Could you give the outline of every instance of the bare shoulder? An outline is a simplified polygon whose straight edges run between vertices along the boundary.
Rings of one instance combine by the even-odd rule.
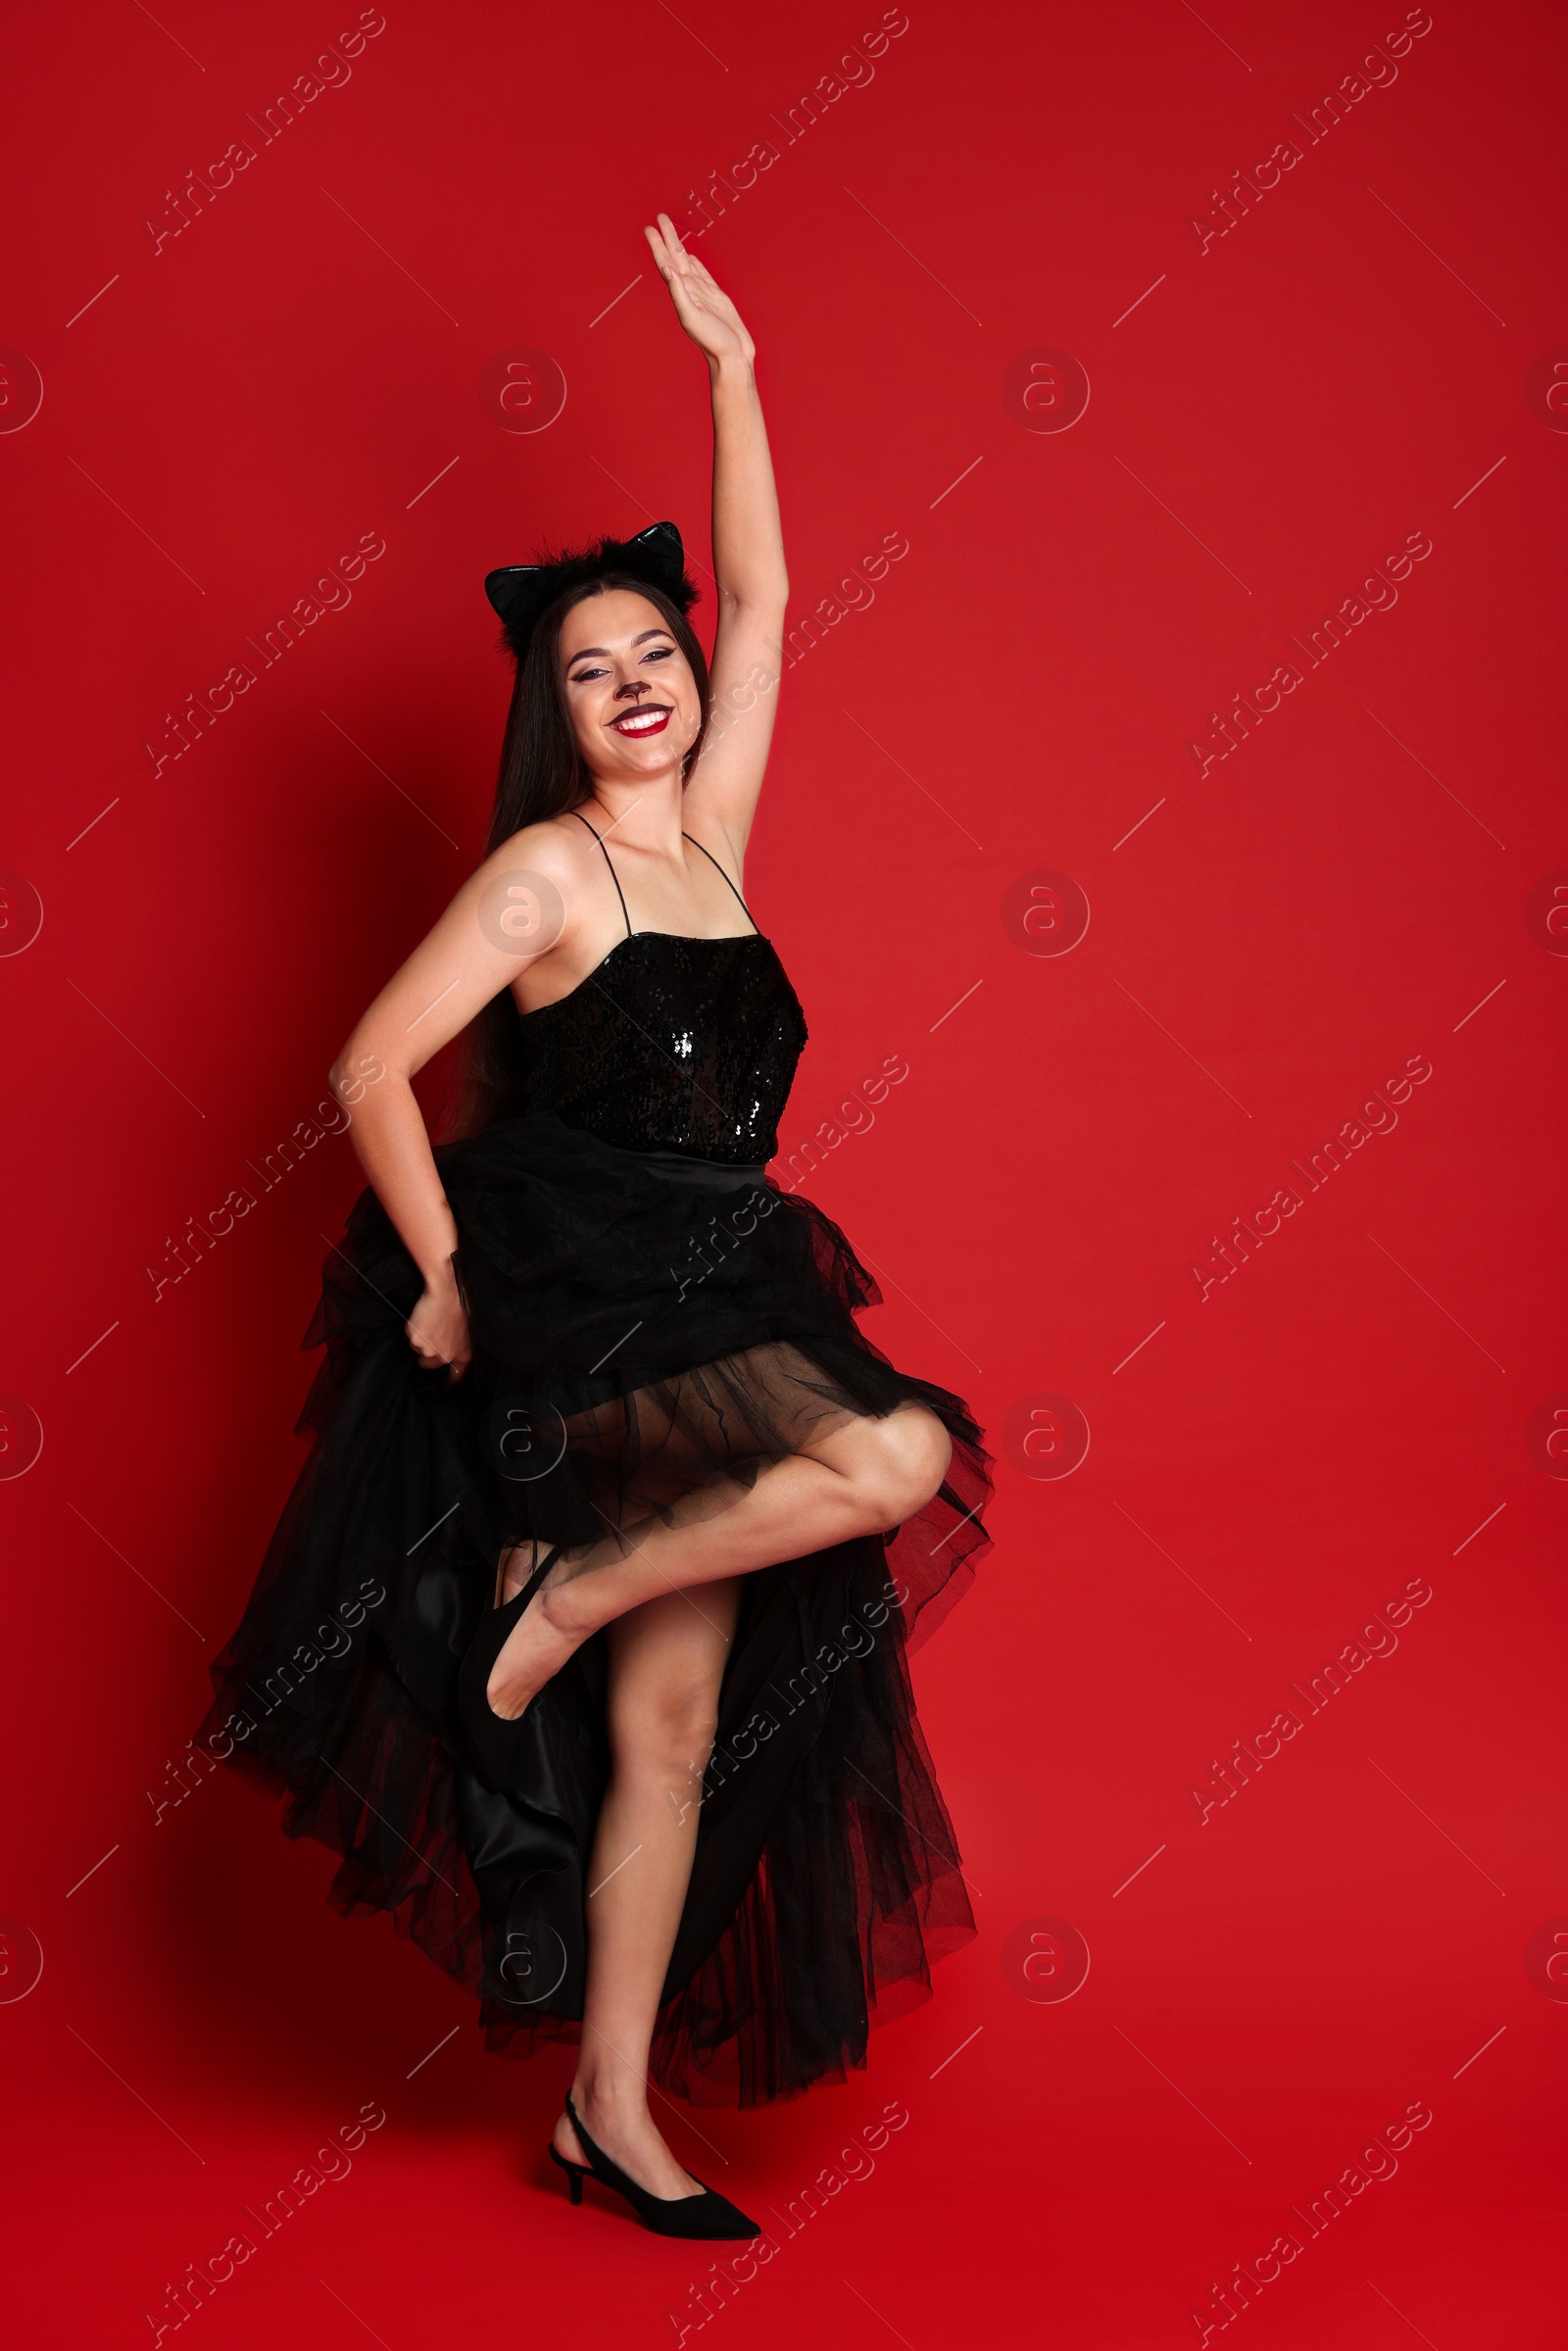
[[[566,814],[525,826],[495,848],[470,879],[466,892],[488,938],[508,951],[543,957],[559,947],[570,954],[577,943],[584,909],[592,908],[603,876],[594,870],[602,856],[589,826]]]
[[[598,851],[587,827],[568,814],[526,825],[491,852],[473,878],[485,885],[505,874],[534,871],[563,888],[579,880]]]
[[[568,815],[556,817],[526,825],[493,850],[471,878],[469,888],[484,897],[540,884],[547,900],[552,892],[568,904],[580,895],[585,880],[591,876],[591,860],[599,857],[597,846],[587,827]]]

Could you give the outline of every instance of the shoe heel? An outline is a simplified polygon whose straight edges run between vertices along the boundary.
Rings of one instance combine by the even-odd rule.
[[[580,2206],[582,2202],[582,2185],[585,2169],[561,2156],[552,2143],[549,2150],[552,2160],[566,2174],[570,2201],[573,2206]]]
[[[595,2179],[624,2198],[648,2229],[669,2237],[691,2239],[754,2240],[763,2232],[732,2203],[699,2180],[700,2195],[665,2200],[641,2187],[594,2143],[580,2122],[568,2090],[564,2106]],[[578,2176],[573,2180],[573,2202],[578,2201],[584,2168],[560,2157],[552,2143],[551,2152],[562,2166]]]

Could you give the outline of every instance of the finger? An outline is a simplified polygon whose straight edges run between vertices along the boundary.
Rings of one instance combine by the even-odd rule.
[[[665,273],[665,282],[682,324],[689,329],[700,316],[701,295],[676,268],[671,267]]]
[[[712,283],[711,278],[705,262],[696,249],[687,247],[683,243],[680,248],[682,258],[691,272]]]
[[[655,231],[649,229],[648,236],[660,273],[673,294],[680,290],[690,290],[690,258],[679,245],[659,237]]]
[[[667,224],[665,236],[665,250],[671,269],[676,276],[690,282],[703,268],[695,255],[684,244],[665,215],[661,217]]]

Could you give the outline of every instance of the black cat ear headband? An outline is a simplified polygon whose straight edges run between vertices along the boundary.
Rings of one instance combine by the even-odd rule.
[[[506,642],[520,665],[539,617],[564,591],[618,571],[659,588],[685,615],[700,593],[685,571],[683,544],[675,524],[666,520],[655,523],[626,542],[604,537],[588,549],[564,551],[546,563],[505,566],[487,574],[484,584],[487,597],[503,623]]]

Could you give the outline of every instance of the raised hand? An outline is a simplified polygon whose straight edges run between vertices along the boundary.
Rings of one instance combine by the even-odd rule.
[[[710,361],[740,358],[749,363],[755,358],[755,346],[730,299],[718,287],[704,264],[684,248],[668,214],[660,213],[658,227],[644,227],[656,263],[668,287],[682,327]]]

